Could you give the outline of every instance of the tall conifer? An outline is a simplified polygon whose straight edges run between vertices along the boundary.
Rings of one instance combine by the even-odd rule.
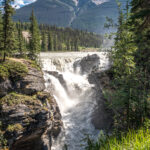
[[[51,32],[49,32],[48,39],[48,49],[49,51],[53,51],[53,41]]]
[[[3,25],[2,14],[0,10],[0,54],[2,52],[3,48]]]
[[[13,34],[14,30],[14,25],[12,21],[12,16],[14,12],[14,10],[11,5],[12,2],[14,2],[14,0],[4,0],[2,3],[4,7],[3,22],[3,36],[4,46],[3,51],[4,49],[4,54],[3,61],[5,61],[6,54],[10,53],[10,51],[11,53],[13,49],[14,51],[14,38],[13,40],[14,34],[13,36],[14,32]]]
[[[30,20],[31,24],[30,29],[31,38],[30,39],[30,52],[32,59],[35,59],[37,55],[40,51],[41,47],[40,49],[41,45],[40,47],[40,36],[38,24],[35,15],[34,17],[34,12],[33,9],[31,15]]]
[[[23,55],[25,52],[25,44],[22,31],[21,23],[19,20],[18,27],[18,49],[21,56],[23,56]]]

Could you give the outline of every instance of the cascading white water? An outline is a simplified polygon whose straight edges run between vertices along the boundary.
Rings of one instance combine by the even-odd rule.
[[[53,94],[56,99],[60,109],[62,117],[62,120],[64,124],[64,128],[62,132],[57,139],[56,138],[53,142],[52,150],[63,150],[65,145],[67,145],[68,150],[83,150],[85,143],[84,139],[86,134],[97,136],[98,132],[91,123],[91,115],[97,102],[94,99],[94,90],[93,85],[89,83],[87,78],[87,74],[81,75],[79,71],[74,72],[73,63],[78,60],[88,55],[97,54],[100,58],[100,62],[99,67],[101,70],[108,69],[109,65],[109,60],[106,53],[99,52],[95,53],[91,52],[70,52],[68,53],[41,53],[40,58],[42,66],[42,69],[44,73],[44,77],[46,82],[46,87],[47,91],[51,90],[51,92],[53,88]]]

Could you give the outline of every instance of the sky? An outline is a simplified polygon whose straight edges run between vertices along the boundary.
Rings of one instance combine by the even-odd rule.
[[[17,9],[25,5],[27,5],[36,1],[37,0],[15,0],[15,3],[12,5]]]
[[[37,0],[14,0],[13,8],[14,6],[16,9],[20,9],[19,8],[34,2]],[[110,1],[108,0],[92,0],[94,3],[98,5],[104,2]],[[78,0],[73,0],[76,4],[77,5]],[[2,0],[0,0],[1,3]]]

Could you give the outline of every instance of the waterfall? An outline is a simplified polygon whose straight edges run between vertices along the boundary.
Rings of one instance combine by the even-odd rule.
[[[85,143],[84,139],[87,134],[95,137],[98,135],[99,131],[95,129],[91,122],[91,116],[94,109],[97,104],[94,98],[94,85],[89,83],[88,78],[88,74],[92,72],[95,67],[100,70],[104,70],[109,68],[109,61],[107,53],[97,52],[67,52],[65,53],[41,53],[40,58],[45,81],[46,89],[48,91],[52,91],[55,98],[56,99],[60,109],[64,126],[63,130],[57,138],[53,140],[52,150],[64,150],[66,145],[69,150],[84,150]],[[97,61],[93,60],[95,62],[90,61],[86,62],[87,60],[86,55],[93,55],[94,53],[97,59],[98,57]],[[81,64],[81,60],[85,58],[86,64]],[[95,65],[91,66],[92,62]]]

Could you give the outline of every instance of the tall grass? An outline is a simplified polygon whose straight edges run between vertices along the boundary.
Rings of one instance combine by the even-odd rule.
[[[127,135],[123,134],[119,137],[115,136],[107,137],[104,138],[104,136],[99,139],[98,142],[95,143],[89,139],[88,140],[88,148],[87,146],[86,150],[150,150],[150,131],[149,129],[142,128],[136,131],[130,131],[126,134]]]

